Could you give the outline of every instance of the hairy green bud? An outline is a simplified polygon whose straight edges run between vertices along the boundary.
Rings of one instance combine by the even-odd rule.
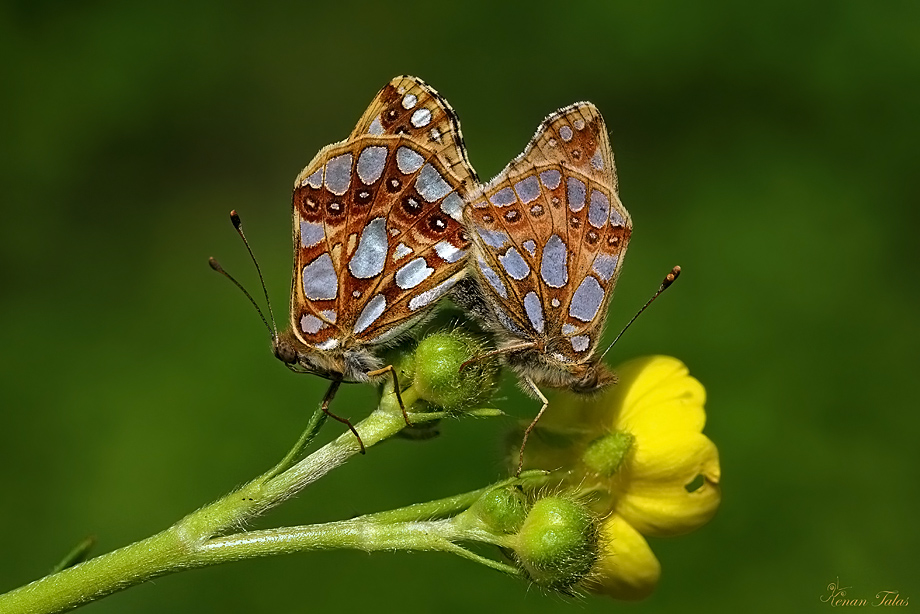
[[[420,341],[415,352],[413,385],[418,398],[449,411],[461,411],[479,407],[488,401],[496,387],[499,373],[498,363],[495,359],[471,360],[485,352],[479,340],[471,334],[459,329],[429,335]],[[464,367],[461,371],[461,366],[472,360]]]
[[[598,556],[598,538],[596,520],[586,507],[571,499],[560,496],[550,496],[537,501],[532,507],[516,537],[515,554],[518,562],[534,583],[542,587],[565,592],[589,574]]]
[[[520,488],[515,486],[506,486],[491,490],[478,499],[469,510],[485,525],[494,532],[502,534],[513,534],[521,528],[527,515],[528,502],[526,497]]]
[[[614,431],[596,439],[588,445],[582,455],[582,461],[589,468],[606,477],[614,475],[622,465],[633,444],[634,436],[628,433],[620,431]]]

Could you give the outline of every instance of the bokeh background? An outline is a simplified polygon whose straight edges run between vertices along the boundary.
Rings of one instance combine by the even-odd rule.
[[[473,165],[488,178],[520,151],[546,113],[577,100],[593,100],[605,115],[617,157],[622,197],[636,228],[609,321],[618,330],[675,263],[686,273],[609,354],[612,363],[653,352],[679,356],[709,390],[707,434],[720,446],[725,500],[710,525],[684,538],[650,541],[664,568],[661,586],[647,602],[625,606],[594,596],[575,601],[544,593],[470,562],[442,554],[315,553],[246,562],[166,577],[90,605],[89,612],[512,611],[663,611],[762,612],[819,610],[826,585],[839,579],[857,597],[891,589],[920,600],[920,493],[917,258],[920,79],[920,6],[912,2],[611,3],[361,3],[344,0],[328,3],[174,2],[5,2],[0,9],[0,207],[0,591],[44,575],[80,538],[96,533],[101,553],[147,536],[269,467],[287,450],[323,393],[320,379],[294,376],[271,356],[265,331],[240,294],[206,267],[211,254],[257,291],[256,276],[226,217],[232,207],[241,211],[282,321],[290,282],[290,182],[321,146],[345,137],[375,92],[395,74],[417,74],[445,94],[460,115]],[[436,441],[392,441],[353,462],[268,516],[259,526],[338,519],[476,488],[503,475],[501,434],[512,420],[450,422]],[[352,386],[335,399],[337,412],[360,418],[375,402],[372,388]],[[499,406],[523,418],[538,409],[507,379]]]

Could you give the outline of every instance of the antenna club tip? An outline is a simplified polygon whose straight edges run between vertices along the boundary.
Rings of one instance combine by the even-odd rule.
[[[681,272],[680,266],[674,266],[670,272],[667,275],[663,281],[661,290],[663,290],[670,286],[679,276]]]
[[[222,272],[222,268],[218,261],[214,258],[213,257],[209,257],[209,264],[212,269],[218,272]]]
[[[241,219],[239,215],[236,210],[231,210],[230,214],[230,218],[232,223],[238,231],[241,226]]]

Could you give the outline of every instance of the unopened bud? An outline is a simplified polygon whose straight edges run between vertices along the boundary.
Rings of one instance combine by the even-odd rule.
[[[450,411],[461,411],[481,406],[489,400],[497,384],[499,369],[497,361],[492,357],[482,360],[475,359],[485,352],[479,340],[471,334],[459,329],[435,333],[421,340],[415,352],[415,369],[413,385],[419,398]]]
[[[571,499],[560,496],[550,496],[537,501],[532,507],[516,537],[517,543],[514,548],[517,560],[534,583],[542,587],[566,592],[588,574],[598,557],[597,521],[586,507]]]
[[[470,511],[485,525],[492,531],[502,534],[512,534],[518,531],[524,522],[527,515],[527,501],[526,497],[519,487],[513,486],[494,488],[484,495],[471,506]]]

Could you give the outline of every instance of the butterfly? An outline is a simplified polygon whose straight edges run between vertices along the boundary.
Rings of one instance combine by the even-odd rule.
[[[329,412],[327,407],[342,382],[367,382],[391,374],[398,397],[399,387],[393,367],[382,363],[378,351],[393,343],[432,312],[437,303],[465,274],[465,258],[471,242],[462,224],[462,211],[469,193],[479,182],[466,156],[458,118],[445,99],[420,79],[403,75],[392,80],[375,97],[346,140],[324,147],[295,179],[292,201],[294,257],[289,329],[273,337],[273,354],[293,371],[315,374],[332,381],[321,406],[326,413],[350,427],[364,450],[363,443],[350,422]]]
[[[522,466],[524,446],[530,433],[549,404],[539,387],[564,388],[580,393],[596,392],[617,379],[595,351],[603,330],[607,309],[633,229],[630,216],[620,201],[613,156],[604,120],[594,105],[582,101],[556,111],[543,121],[526,149],[497,176],[471,195],[463,216],[474,246],[470,256],[471,277],[454,291],[455,300],[468,306],[497,337],[497,353],[520,378],[525,391],[537,396],[544,406],[524,433],[518,472]]]

